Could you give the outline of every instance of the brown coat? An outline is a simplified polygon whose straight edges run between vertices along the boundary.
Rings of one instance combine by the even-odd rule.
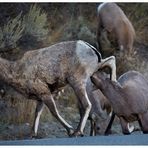
[[[148,132],[148,124],[147,126],[148,120],[148,82],[144,77],[143,75],[138,72],[134,71],[129,71],[121,76],[118,80],[118,82],[113,82],[108,79],[107,79],[102,75],[98,73],[99,74],[94,74],[92,78],[93,83],[98,87],[110,102],[116,115],[122,120],[125,120],[126,122],[130,122],[138,120],[142,130],[144,133]]]
[[[118,48],[121,50],[125,50],[129,52],[131,52],[133,48],[133,44],[135,35],[135,31],[131,23],[124,13],[118,5],[114,3],[102,3],[102,4],[98,6],[98,10],[97,15],[98,13],[98,24],[97,35],[97,39],[99,46],[103,53],[103,47],[101,47],[101,40],[100,42],[102,32],[106,32],[107,36],[106,38],[108,38],[109,35],[111,35],[111,39],[114,38],[113,40],[117,40],[116,41],[118,45]]]
[[[105,61],[105,59],[101,59],[101,55],[96,50],[96,49],[89,44],[83,41],[79,40],[80,41],[70,41],[58,43],[49,47],[43,48],[38,50],[30,51],[26,52],[20,60],[12,62],[4,59],[0,57],[0,79],[7,83],[19,92],[29,98],[33,98],[37,100],[38,104],[36,109],[35,122],[35,132],[37,128],[39,121],[39,116],[40,116],[43,104],[44,104],[48,107],[52,114],[64,127],[67,131],[69,135],[77,136],[83,134],[83,130],[84,128],[92,106],[89,100],[86,88],[86,84],[91,75],[106,63],[109,65],[112,61],[115,66],[115,58],[111,57]],[[59,113],[52,95],[53,92],[68,83],[74,90],[77,96],[78,101],[79,101],[84,109],[80,122],[77,129],[73,133],[73,127],[68,124],[60,115]],[[115,70],[113,70],[113,71],[115,75]]]

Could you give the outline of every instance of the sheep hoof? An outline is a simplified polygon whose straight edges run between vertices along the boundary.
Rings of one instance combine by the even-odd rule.
[[[110,130],[106,131],[105,131],[104,135],[107,136],[111,134],[112,134],[111,128]]]
[[[128,123],[128,127],[129,133],[132,133],[134,130],[134,126],[132,124],[131,127]]]
[[[32,135],[31,134],[30,139],[37,139],[39,137],[36,135]]]
[[[76,131],[69,137],[79,137],[77,136],[83,137],[85,135],[80,131]]]
[[[71,127],[68,131],[68,134],[70,138],[71,136],[72,134],[73,136],[74,131],[73,127],[72,129]]]

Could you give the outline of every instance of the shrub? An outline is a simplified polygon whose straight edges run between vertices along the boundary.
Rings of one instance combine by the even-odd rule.
[[[30,35],[36,38],[38,42],[39,41],[45,39],[46,36],[48,32],[48,29],[46,28],[47,18],[47,14],[40,9],[42,8],[37,7],[36,3],[34,6],[33,4],[30,8],[29,12],[25,15],[23,19],[23,23],[25,27],[24,32],[25,35]]]
[[[96,40],[95,34],[92,33],[90,29],[86,26],[84,26],[80,28],[80,32],[78,34],[78,38],[86,41],[94,45]]]
[[[16,44],[18,40],[22,37],[23,29],[24,31],[24,26],[22,24],[21,17],[21,15],[22,17],[21,12],[18,16],[13,19],[11,19],[2,27],[0,27],[0,49],[1,51],[5,51],[9,49],[9,50],[16,47]]]
[[[74,19],[74,18],[70,20],[71,21],[67,23],[69,24],[66,24],[63,36],[64,38],[64,40],[75,40],[79,39],[84,40],[88,42],[93,45],[95,44],[96,39],[95,35],[88,26],[89,26],[89,25],[88,21],[83,18],[85,17],[80,16],[76,19]]]
[[[117,70],[117,75],[119,76],[124,73],[130,70],[134,70],[138,71],[142,73],[147,77],[148,69],[147,62],[140,57],[142,56],[139,56],[139,54],[135,52],[133,54],[129,54],[125,52],[124,53],[120,52],[118,52],[115,54],[116,58]]]
[[[29,122],[33,121],[35,108],[36,102],[32,100],[27,99],[23,96],[9,87],[6,87],[7,91],[2,99],[2,97],[0,97],[0,113],[1,111],[0,117],[1,121],[0,122],[11,124],[18,124],[22,123]]]

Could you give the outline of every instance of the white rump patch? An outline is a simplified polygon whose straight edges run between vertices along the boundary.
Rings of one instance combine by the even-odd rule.
[[[107,3],[107,2],[100,4],[97,9],[98,13]]]
[[[76,51],[75,51],[77,63],[79,63],[79,64],[82,69],[82,66],[85,70],[85,73],[89,74],[87,75],[92,75],[97,69],[98,71],[98,57],[93,48],[95,48],[88,43],[84,41],[80,40],[78,42],[77,40],[76,47]]]
[[[83,45],[87,47],[89,46],[84,42],[85,41],[79,40],[77,42],[77,48],[79,48],[79,45]]]

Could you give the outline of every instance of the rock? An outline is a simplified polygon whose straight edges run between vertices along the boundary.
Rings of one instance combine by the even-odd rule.
[[[9,130],[13,130],[14,129],[14,125],[10,125],[7,127]]]
[[[30,123],[25,123],[26,126],[30,126]]]

